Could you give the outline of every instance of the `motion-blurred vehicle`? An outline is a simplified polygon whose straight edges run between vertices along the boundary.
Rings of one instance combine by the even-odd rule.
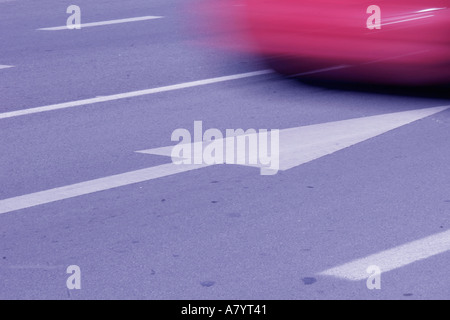
[[[220,2],[221,19],[217,17],[214,22],[216,26],[220,26],[222,33],[245,33],[248,41],[253,43],[245,48],[265,55],[274,69],[285,74],[331,79],[376,83],[420,85],[450,84],[450,0],[260,0],[225,0]],[[243,39],[236,37],[233,44]]]

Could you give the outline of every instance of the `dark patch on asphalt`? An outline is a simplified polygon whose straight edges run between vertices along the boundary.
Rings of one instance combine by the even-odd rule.
[[[403,295],[403,296],[408,297],[410,297],[414,295],[411,293],[406,293],[404,294]]]
[[[211,281],[206,281],[199,283],[204,287],[211,287],[215,285],[215,282]]]

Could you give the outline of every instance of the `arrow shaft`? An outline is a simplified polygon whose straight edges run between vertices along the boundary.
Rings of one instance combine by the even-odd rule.
[[[209,165],[177,165],[171,163],[162,165],[120,174],[84,182],[34,193],[7,199],[0,201],[0,214],[6,213],[45,204],[67,199],[98,192],[151,180],[197,169],[206,167]]]

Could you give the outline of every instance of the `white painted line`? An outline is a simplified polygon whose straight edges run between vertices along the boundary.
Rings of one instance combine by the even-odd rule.
[[[32,207],[57,201],[76,197],[102,191],[155,179],[205,167],[208,165],[177,165],[170,163],[162,165],[111,176],[62,187],[12,198],[0,201],[0,214]]]
[[[82,106],[98,103],[111,101],[159,93],[206,85],[223,82],[258,76],[273,73],[271,70],[263,70],[259,71],[246,73],[220,77],[184,83],[156,88],[111,95],[107,96],[101,96],[94,98],[87,99],[56,104],[39,107],[20,110],[2,113],[0,113],[0,119],[10,118],[44,112]]]
[[[12,68],[14,66],[4,65],[0,65],[0,69]]]
[[[364,118],[341,121],[282,130],[280,132],[280,170],[286,170],[335,152],[412,122],[442,111],[450,107],[441,107],[416,110]],[[170,163],[167,164],[116,175],[26,195],[0,200],[0,214],[6,213],[79,196],[155,179],[205,167],[209,165],[177,165]],[[170,156],[173,146],[142,151],[138,152]]]
[[[388,272],[405,266],[415,262],[429,258],[436,255],[441,254],[450,250],[450,230],[445,232],[430,236],[426,238],[419,240],[388,250],[334,268],[324,271],[320,275],[340,278],[353,281],[367,280],[370,276],[366,271],[369,266],[378,266],[382,272]]]
[[[164,18],[161,16],[142,16],[144,17],[140,17],[121,19],[113,20],[97,22],[81,24],[81,28],[92,27],[108,25],[125,23],[149,20],[159,19]],[[36,30],[45,31],[54,31],[67,30],[71,30],[66,26],[60,26],[56,27],[54,27],[42,28]]]

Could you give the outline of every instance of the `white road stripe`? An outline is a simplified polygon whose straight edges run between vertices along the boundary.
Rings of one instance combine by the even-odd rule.
[[[314,160],[386,132],[447,109],[450,107],[438,107],[390,114],[328,123],[282,130],[280,132],[280,160],[280,170],[286,170]],[[79,196],[155,179],[205,167],[209,165],[177,165],[171,163],[162,165],[84,182],[67,186],[7,199],[0,200],[0,214],[6,213]],[[170,156],[172,146],[138,152]],[[329,139],[330,136],[336,139]]]
[[[194,87],[229,81],[258,76],[273,73],[271,70],[263,70],[259,71],[246,73],[220,77],[184,83],[156,88],[137,91],[93,98],[51,105],[8,112],[0,113],[0,119],[10,118],[44,112],[82,106],[98,103],[147,95],[164,92],[177,90]]]
[[[0,201],[0,214],[36,206],[62,200],[106,190],[151,180],[205,167],[208,165],[177,165],[170,163],[154,167],[134,171],[102,178],[44,191],[8,199]]]
[[[450,230],[434,235],[430,236],[420,240],[414,241],[404,245],[369,256],[365,258],[356,260],[352,262],[324,271],[319,275],[336,277],[353,281],[358,281],[368,279],[370,275],[366,271],[369,266],[378,266],[382,272],[388,272],[405,266],[415,262],[429,258],[436,255],[441,254],[450,250]]]
[[[14,66],[4,65],[0,65],[0,69],[12,68]]]
[[[357,144],[390,131],[446,110],[450,108],[450,106],[442,106],[394,113],[377,115],[356,119],[352,119],[281,130],[280,139],[284,139],[280,142],[280,170],[287,170]]]
[[[80,24],[81,28],[92,27],[108,25],[124,23],[142,21],[148,20],[159,19],[164,18],[161,16],[142,16],[144,17],[140,17],[121,19],[113,20],[97,22]],[[56,27],[54,27],[42,28],[36,30],[47,31],[53,31],[68,30],[70,29],[66,26],[60,26]]]
[[[443,111],[449,109],[450,106],[429,108],[378,115],[361,118],[345,120],[299,127],[280,130],[279,157],[279,169],[284,171],[333,153],[367,140],[413,122]],[[138,151],[140,153],[172,157],[173,146],[163,147]],[[190,156],[197,157],[195,150],[202,152],[203,148],[196,148],[192,146],[196,144],[209,144],[204,142],[192,143],[191,149],[195,152]],[[224,146],[229,138],[219,139],[223,140]],[[257,167],[262,167],[259,165],[253,165]],[[258,135],[257,132],[252,135]]]

